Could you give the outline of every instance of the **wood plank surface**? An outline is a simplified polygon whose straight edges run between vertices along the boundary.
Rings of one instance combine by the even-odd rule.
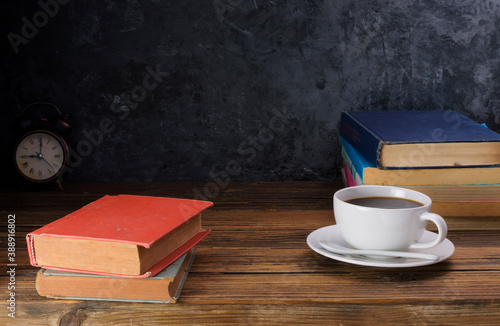
[[[63,191],[25,192],[7,190],[0,192],[1,229],[0,234],[0,263],[4,272],[0,273],[0,324],[15,325],[210,325],[300,324],[343,325],[367,324],[374,325],[496,325],[500,318],[500,217],[446,217],[449,229],[448,237],[457,248],[450,260],[437,264],[413,268],[378,268],[353,265],[329,259],[312,251],[306,244],[307,235],[318,228],[335,223],[331,200],[333,193],[342,186],[334,182],[271,182],[239,183],[231,182],[210,199],[216,204],[202,215],[203,225],[213,232],[197,246],[198,252],[177,304],[158,304],[46,299],[37,295],[34,282],[37,269],[29,264],[25,239],[26,234],[81,207],[105,194],[121,193],[188,198],[195,198],[196,189],[203,191],[207,183],[83,184],[67,184]],[[6,301],[9,297],[8,252],[6,220],[9,214],[15,214],[16,240],[15,275],[16,319],[8,317]]]

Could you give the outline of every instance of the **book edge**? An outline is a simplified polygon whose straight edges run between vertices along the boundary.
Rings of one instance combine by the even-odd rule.
[[[158,300],[136,299],[103,298],[97,297],[60,296],[41,294],[38,287],[39,282],[36,282],[36,289],[38,294],[43,297],[55,299],[78,300],[107,301],[130,302],[164,303],[176,303],[179,298],[185,282],[187,278],[195,257],[197,250],[196,248],[192,248],[190,253],[189,251],[184,254],[182,261],[176,260],[176,271],[174,276],[169,279],[170,284],[181,271],[182,267],[184,267],[184,272],[174,295],[172,295],[170,300]],[[89,274],[80,274],[78,273],[73,275],[61,273],[46,273],[48,270],[42,268],[37,273],[37,278],[42,277],[60,276],[65,277],[107,277],[105,276],[100,276]],[[168,280],[166,278],[155,278],[157,279]],[[165,268],[164,270],[168,269],[171,265]],[[188,259],[187,263],[184,259]]]
[[[175,294],[172,298],[174,301],[175,302],[177,301],[181,294],[183,287],[184,289],[184,284],[187,278],[194,260],[197,250],[198,249],[194,248],[188,263],[185,268],[187,270],[186,271],[183,276],[178,288]]]
[[[69,272],[85,274],[99,275],[106,276],[113,276],[125,278],[142,278],[151,277],[156,275],[163,270],[167,266],[176,260],[181,256],[192,248],[207,236],[211,231],[210,229],[204,229],[199,232],[194,236],[160,261],[143,274],[137,275],[122,274],[99,272],[66,268],[57,267],[53,266],[35,265],[42,268],[56,271]]]

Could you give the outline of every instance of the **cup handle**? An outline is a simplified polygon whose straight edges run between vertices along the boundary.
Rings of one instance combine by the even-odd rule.
[[[424,249],[433,247],[437,245],[442,242],[446,238],[447,234],[447,224],[441,216],[437,214],[428,212],[424,212],[420,217],[420,220],[426,221],[425,220],[433,222],[437,226],[438,230],[438,236],[434,241],[422,243],[414,243],[408,248],[413,249]]]

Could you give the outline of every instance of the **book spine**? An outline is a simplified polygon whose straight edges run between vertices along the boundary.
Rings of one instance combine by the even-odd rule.
[[[380,168],[380,154],[383,144],[382,140],[377,135],[367,128],[347,112],[342,112],[341,116],[339,132],[341,137],[351,144],[351,145],[371,163],[375,166]]]
[[[357,171],[352,161],[343,147],[342,146],[341,157],[342,155],[344,169],[350,174],[355,183],[359,184],[363,184],[363,181],[362,172],[360,173]]]
[[[347,167],[344,161],[342,170],[344,179],[344,183],[346,186],[347,187],[357,186],[358,185],[355,180],[349,169]]]
[[[344,161],[349,169],[355,180],[358,185],[364,184],[364,173],[365,169],[370,168],[375,168],[375,166],[370,162],[350,145],[346,140],[339,136],[339,138],[341,145],[341,154]]]
[[[31,265],[36,266],[38,266],[36,259],[34,247],[34,235],[30,234],[29,233],[26,237],[28,253]]]

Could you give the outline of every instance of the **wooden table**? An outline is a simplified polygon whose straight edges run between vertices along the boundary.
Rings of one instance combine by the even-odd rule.
[[[27,192],[5,191],[0,193],[1,225],[1,297],[0,324],[25,325],[156,325],[163,324],[182,325],[309,324],[334,325],[366,324],[375,325],[409,324],[470,325],[486,324],[495,325],[500,321],[500,217],[446,217],[449,227],[448,239],[457,246],[454,254],[448,261],[423,267],[390,269],[359,266],[328,259],[312,251],[306,244],[306,237],[314,230],[334,223],[331,196],[342,185],[334,182],[316,182],[240,183],[232,182],[228,184],[184,183],[137,183],[65,184],[64,191]],[[177,304],[161,304],[59,300],[42,298],[35,291],[35,275],[38,269],[29,265],[25,241],[26,233],[73,211],[105,194],[121,193],[189,198],[194,198],[196,193],[211,195],[215,205],[203,215],[204,226],[212,229],[212,233],[198,245],[198,252]],[[9,317],[6,302],[10,297],[8,268],[7,220],[9,214],[15,214],[15,319]]]

